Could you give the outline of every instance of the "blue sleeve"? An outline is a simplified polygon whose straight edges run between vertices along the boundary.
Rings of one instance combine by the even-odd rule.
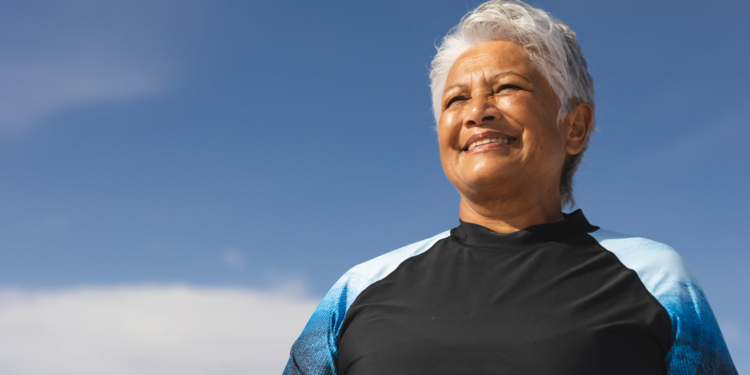
[[[678,253],[668,246],[648,239],[628,236],[604,230],[599,230],[592,234],[604,248],[615,254],[626,267],[635,271],[646,288],[666,310],[670,317],[672,325],[672,345],[665,359],[668,375],[731,375],[737,373],[717,322],[706,297],[691,269]]]
[[[693,282],[685,282],[673,288],[670,292],[663,294],[658,298],[669,314],[672,321],[673,341],[671,349],[667,357],[668,371],[669,375],[706,374],[737,374],[721,332],[712,310],[701,288],[693,277]],[[685,263],[686,272],[693,275]]]
[[[314,312],[301,334],[292,347],[289,360],[283,373],[285,375],[333,375],[337,373],[336,362],[338,354],[337,341],[338,333],[349,306],[365,286],[366,282],[362,277],[350,271],[343,275],[334,285],[325,296]]]

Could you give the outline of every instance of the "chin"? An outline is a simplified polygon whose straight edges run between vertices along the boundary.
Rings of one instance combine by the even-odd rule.
[[[500,185],[504,185],[513,180],[513,174],[508,173],[507,169],[499,168],[482,168],[466,175],[465,178],[466,184],[476,189],[489,188],[495,188]]]

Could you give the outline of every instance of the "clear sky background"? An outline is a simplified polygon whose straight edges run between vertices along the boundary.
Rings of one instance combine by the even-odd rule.
[[[291,344],[324,293],[346,269],[383,253],[442,232],[458,224],[458,194],[442,174],[431,109],[427,68],[439,39],[480,1],[378,1],[66,1],[0,2],[0,266],[0,372],[4,374],[274,374],[282,371]],[[569,24],[577,33],[596,85],[599,132],[595,134],[574,185],[579,206],[594,225],[663,242],[677,249],[692,266],[708,296],[740,373],[750,372],[750,259],[747,243],[750,205],[750,72],[750,2],[547,0],[532,2]]]

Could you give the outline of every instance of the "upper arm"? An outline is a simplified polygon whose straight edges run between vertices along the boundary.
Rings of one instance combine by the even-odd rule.
[[[285,375],[329,375],[336,374],[336,364],[338,353],[337,338],[341,324],[352,301],[361,290],[364,283],[357,275],[347,273],[338,280],[325,296],[314,312],[301,334],[292,347],[289,360],[283,373]]]
[[[706,374],[737,374],[719,327],[711,308],[700,286],[696,283],[686,283],[681,285],[675,285],[671,292],[663,294],[657,297],[668,312],[672,321],[673,337],[672,346],[666,358],[669,375]]]

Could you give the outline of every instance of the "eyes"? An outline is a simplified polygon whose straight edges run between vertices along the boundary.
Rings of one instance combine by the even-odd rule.
[[[446,103],[444,107],[444,110],[461,104],[467,102],[471,99],[470,96],[462,95],[457,95],[450,98]],[[519,86],[510,84],[504,84],[499,87],[495,92],[495,94],[505,93],[509,93],[522,89]]]

